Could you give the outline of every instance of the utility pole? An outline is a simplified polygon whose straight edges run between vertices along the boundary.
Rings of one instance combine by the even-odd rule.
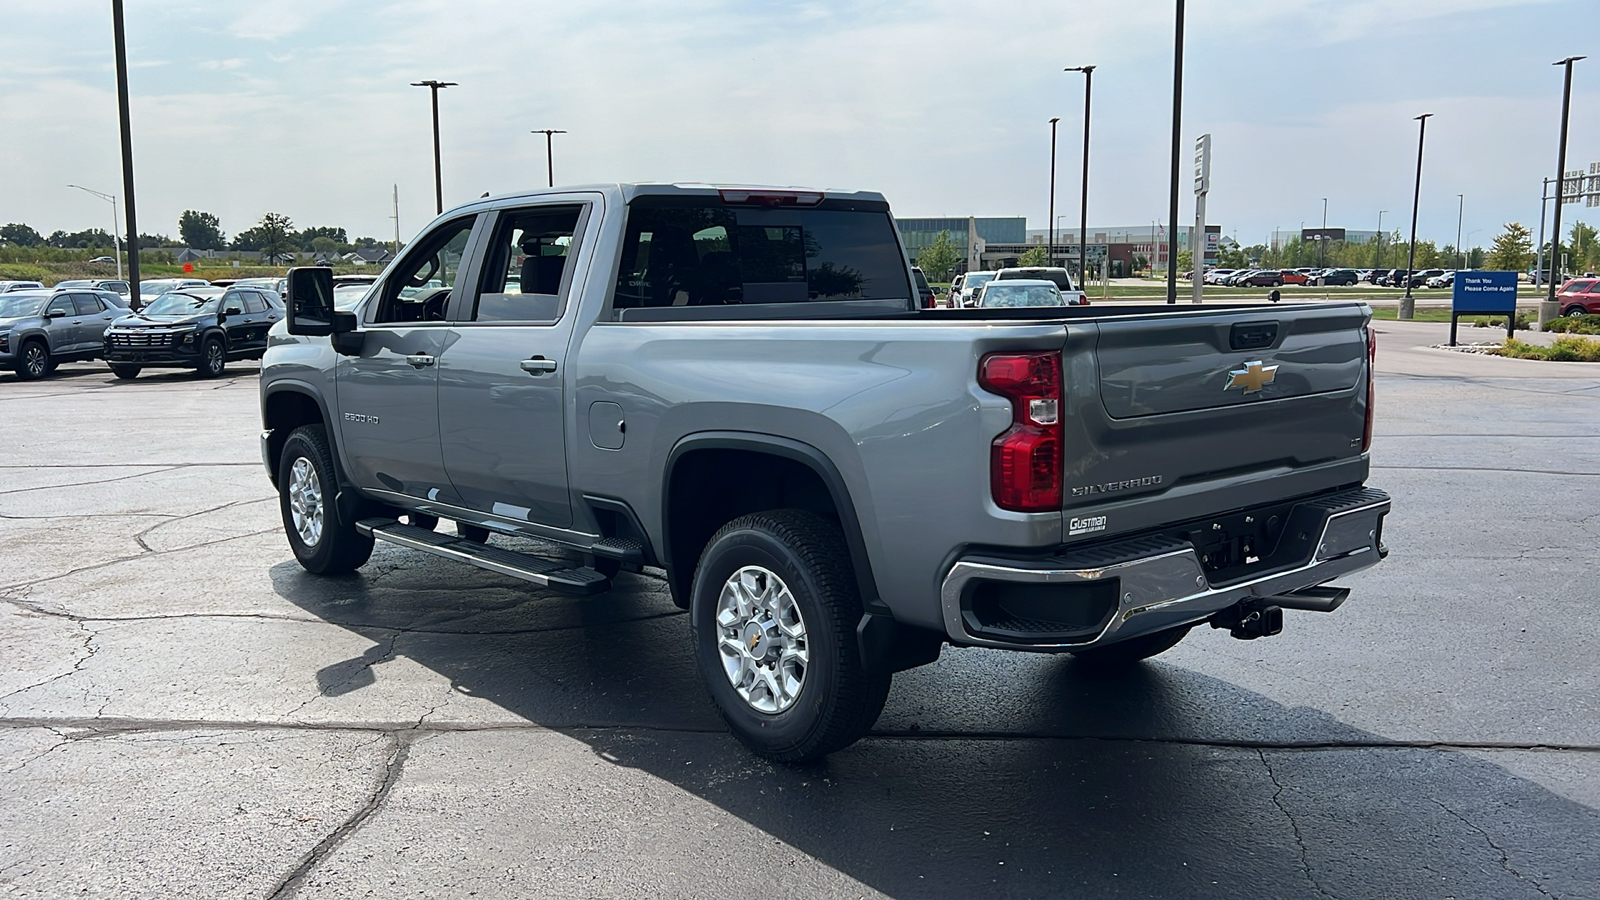
[[[1047,265],[1053,266],[1055,260],[1054,255],[1056,241],[1055,218],[1054,212],[1057,138],[1057,125],[1060,117],[1052,117],[1049,121],[1051,128],[1051,150],[1049,184],[1049,220],[1050,226]]]
[[[1462,225],[1464,210],[1464,193],[1458,193],[1458,234],[1456,244],[1456,254],[1458,258],[1458,269],[1464,268],[1464,256],[1461,245]]]
[[[1534,275],[1534,284],[1536,288],[1543,286],[1544,256],[1546,214],[1549,198],[1549,191],[1551,180],[1547,178],[1542,182],[1541,205],[1541,213],[1538,242],[1536,246],[1536,263]]]
[[[436,214],[442,214],[443,209],[442,194],[442,180],[438,107],[438,90],[458,84],[433,80],[425,80],[411,84],[410,86],[429,87],[431,96],[433,141],[436,195]]]
[[[1551,276],[1548,283],[1546,300],[1541,303],[1538,313],[1538,325],[1541,331],[1550,319],[1559,314],[1559,307],[1555,297],[1559,284],[1559,270],[1564,268],[1562,261],[1555,248],[1559,247],[1565,173],[1573,63],[1587,57],[1573,56],[1552,64],[1564,67],[1564,85],[1556,180],[1556,188],[1551,239]]]
[[[1415,302],[1412,296],[1412,271],[1415,257],[1417,216],[1420,197],[1420,179],[1422,167],[1426,120],[1434,114],[1422,114],[1415,118],[1419,123],[1419,142],[1414,193],[1410,248],[1408,255],[1408,262],[1404,275],[1406,286],[1406,291],[1397,311],[1397,319],[1408,320],[1414,318]]]
[[[1180,172],[1179,156],[1181,149],[1181,115],[1185,0],[1176,0],[1174,59],[1174,78],[1172,115],[1170,166],[1169,217],[1167,284],[1167,303],[1176,305],[1176,270],[1175,263],[1178,247],[1179,176]]]
[[[1382,263],[1384,233],[1382,227],[1382,217],[1388,211],[1384,210],[1380,210],[1378,216],[1378,224],[1377,229],[1374,269],[1381,267]]]
[[[1191,274],[1193,303],[1198,304],[1202,302],[1204,278],[1204,255],[1207,238],[1205,224],[1206,197],[1209,189],[1211,135],[1205,133],[1196,141],[1195,176],[1194,190],[1196,215],[1194,229],[1191,234]]]
[[[1092,75],[1095,64],[1068,68],[1063,71],[1079,71],[1085,75],[1085,87],[1080,222],[1079,245],[1080,268],[1079,281],[1087,281],[1087,208],[1089,165],[1090,108],[1092,96]]]
[[[395,231],[393,250],[394,255],[398,256],[400,248],[400,226],[398,210],[398,188],[397,183],[393,185],[393,212],[391,217],[394,221]]]
[[[125,233],[129,261],[130,307],[137,312],[142,306],[139,290],[140,282],[139,244],[135,206],[134,182],[123,8],[122,0],[112,0],[115,57],[118,91],[119,115],[126,223]]]
[[[566,131],[555,129],[535,129],[529,133],[544,134],[547,139],[547,164],[548,186],[553,187],[554,182],[553,177],[553,156],[552,135],[558,133],[567,133]]]
[[[113,215],[113,229],[112,234],[114,245],[114,254],[116,258],[118,280],[123,280],[123,268],[119,232],[116,194],[107,194],[75,184],[69,184],[68,187],[78,189],[107,201],[111,204]]]
[[[1319,263],[1321,267],[1326,267],[1326,244],[1328,239],[1327,230],[1327,206],[1328,200],[1325,196],[1322,200],[1323,207],[1321,231],[1319,235]]]

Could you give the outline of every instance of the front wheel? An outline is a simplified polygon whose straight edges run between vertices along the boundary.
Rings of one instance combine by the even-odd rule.
[[[132,380],[137,378],[141,371],[141,367],[128,365],[110,365],[111,371],[116,378],[123,380]]]
[[[844,748],[867,732],[881,713],[893,676],[863,667],[855,635],[863,609],[848,552],[839,525],[812,513],[796,510],[775,510],[740,517],[721,528],[704,549],[694,576],[690,614],[697,666],[719,713],[737,738],[758,755],[782,762],[806,762]]]
[[[1579,317],[1587,314],[1586,308],[1578,305],[1574,305],[1565,310],[1564,315],[1567,317]]]
[[[1167,651],[1178,644],[1187,634],[1192,626],[1185,625],[1132,638],[1103,647],[1075,652],[1074,657],[1082,663],[1098,668],[1118,668],[1125,667]]]
[[[16,370],[20,380],[37,380],[49,374],[54,367],[48,345],[41,340],[32,340],[23,346],[19,363]]]
[[[223,342],[218,337],[212,337],[207,339],[203,345],[201,360],[197,371],[204,377],[219,377],[224,373],[226,362],[226,352]]]
[[[347,573],[363,565],[372,554],[374,539],[356,532],[353,521],[345,521],[335,500],[338,482],[324,426],[307,425],[296,429],[287,437],[279,464],[280,510],[287,537],[298,562],[307,570],[318,575]]]

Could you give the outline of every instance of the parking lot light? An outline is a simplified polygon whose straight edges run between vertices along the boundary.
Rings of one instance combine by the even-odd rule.
[[[1397,318],[1407,320],[1414,318],[1415,301],[1412,296],[1412,269],[1414,268],[1418,206],[1420,198],[1420,179],[1422,167],[1426,120],[1435,114],[1428,113],[1415,117],[1419,124],[1419,142],[1414,193],[1410,246],[1408,256],[1408,263],[1403,275],[1406,285],[1405,294],[1398,305]]]
[[[78,189],[107,201],[111,204],[113,216],[113,229],[112,234],[114,245],[114,255],[116,259],[118,281],[123,280],[123,272],[121,246],[118,227],[117,202],[116,194],[107,194],[75,184],[68,184],[67,187]]]
[[[544,134],[547,139],[547,166],[548,186],[553,187],[554,183],[553,176],[553,156],[552,135],[558,133],[567,133],[566,131],[557,129],[535,129],[529,133]]]
[[[1538,324],[1541,331],[1548,321],[1560,312],[1555,296],[1559,285],[1558,275],[1561,270],[1561,260],[1556,258],[1555,247],[1559,245],[1567,147],[1573,63],[1587,57],[1573,56],[1552,64],[1564,67],[1564,85],[1556,178],[1556,187],[1551,244],[1551,276],[1548,283],[1546,300],[1540,304],[1538,315]]]
[[[1085,75],[1085,90],[1083,136],[1082,173],[1079,245],[1080,266],[1079,281],[1087,280],[1086,256],[1087,234],[1087,207],[1089,159],[1090,111],[1092,95],[1092,74],[1096,65],[1084,65],[1063,70],[1081,72]]]
[[[436,203],[436,213],[442,213],[443,209],[442,198],[442,180],[440,146],[438,104],[438,90],[458,84],[433,80],[425,80],[411,84],[410,86],[429,87],[431,96],[433,144],[435,171]]]

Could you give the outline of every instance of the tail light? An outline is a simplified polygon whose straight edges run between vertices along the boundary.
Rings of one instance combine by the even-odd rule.
[[[1061,431],[1062,369],[1060,351],[988,354],[981,361],[978,374],[979,384],[986,390],[1009,398],[1013,407],[1013,425],[993,441],[991,453],[991,489],[994,502],[1003,509],[1021,512],[1059,511],[1062,503],[1062,444]]]
[[[1372,443],[1374,416],[1375,392],[1374,380],[1375,376],[1375,363],[1376,341],[1375,331],[1369,324],[1365,330],[1368,360],[1366,402],[1363,437],[1362,442],[1362,452],[1369,451]]]

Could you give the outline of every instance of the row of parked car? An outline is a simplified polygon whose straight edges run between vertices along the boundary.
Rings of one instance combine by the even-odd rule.
[[[220,376],[230,361],[261,358],[270,328],[284,316],[283,278],[226,279],[215,282],[186,278],[140,281],[140,310],[131,309],[128,282],[111,280],[70,280],[48,288],[38,282],[0,282],[0,369],[9,369],[25,380],[47,377],[60,363],[104,359],[117,378],[134,379],[146,368],[192,368],[205,377]],[[335,293],[366,292],[372,279],[367,276],[348,276]]]
[[[1442,269],[1411,270],[1378,268],[1372,269],[1302,267],[1291,269],[1210,269],[1203,274],[1205,284],[1228,286],[1280,287],[1287,285],[1348,286],[1364,283],[1382,286],[1405,287],[1409,281],[1411,287],[1451,287],[1455,272]]]
[[[1085,293],[1073,286],[1070,274],[1065,267],[1012,267],[989,271],[974,271],[954,276],[947,302],[951,308],[976,308],[1067,306],[1089,305]]]

